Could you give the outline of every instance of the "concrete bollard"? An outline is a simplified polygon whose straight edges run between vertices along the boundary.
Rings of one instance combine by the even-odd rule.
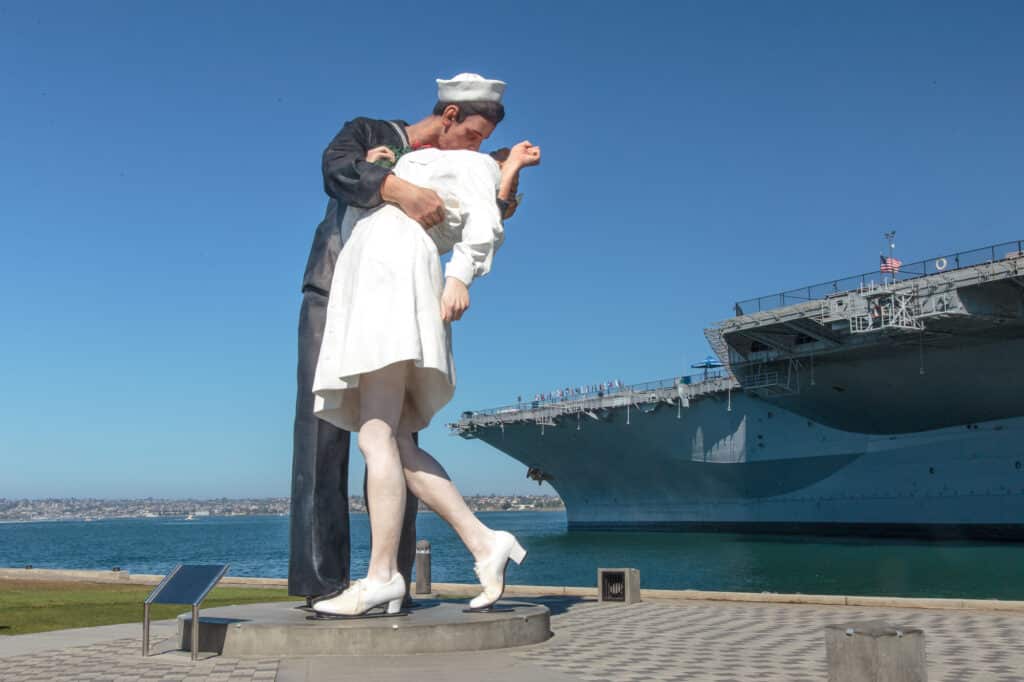
[[[429,540],[418,540],[416,547],[415,565],[416,581],[415,594],[431,594],[431,546]]]
[[[841,625],[827,625],[825,635],[829,682],[927,682],[924,632],[919,629],[892,626],[883,621],[868,621]]]
[[[640,587],[640,570],[635,568],[598,568],[598,598],[600,602],[620,602],[628,604],[641,602]]]

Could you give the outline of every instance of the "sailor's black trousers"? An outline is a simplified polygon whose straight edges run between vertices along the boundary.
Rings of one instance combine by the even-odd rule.
[[[319,596],[347,587],[350,579],[350,542],[348,497],[348,477],[350,434],[318,418],[313,414],[314,398],[312,387],[325,325],[328,295],[308,286],[304,291],[299,317],[297,387],[292,470],[288,594],[303,596]],[[409,586],[415,555],[415,519],[419,500],[407,491],[407,501],[398,556],[398,566]]]

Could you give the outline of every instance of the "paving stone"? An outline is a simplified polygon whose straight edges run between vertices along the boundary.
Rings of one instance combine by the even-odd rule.
[[[897,624],[924,629],[930,681],[955,682],[966,679],[1021,682],[1024,669],[1024,615],[984,612],[907,610],[800,605],[683,601],[647,601],[627,606],[563,598],[551,619],[555,637],[541,644],[502,651],[502,655],[589,682],[613,681],[684,680],[691,682],[723,682],[753,680],[760,682],[804,682],[826,678],[824,626],[831,623],[881,619]],[[119,638],[92,645],[0,658],[0,679],[4,682],[61,682],[69,680],[125,682],[129,680],[232,682],[276,679],[280,661],[272,659],[240,660],[215,657],[193,662],[182,652],[162,653],[144,659],[140,656],[141,638]],[[458,670],[459,654],[451,655],[452,670]],[[353,671],[353,679],[370,679],[364,672]]]

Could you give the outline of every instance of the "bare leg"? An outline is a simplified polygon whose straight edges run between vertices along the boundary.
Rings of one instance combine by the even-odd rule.
[[[416,523],[419,504],[419,500],[406,488],[406,506],[397,556],[398,570],[408,588],[412,583],[413,568],[415,561],[415,553],[417,540],[416,535]],[[364,468],[364,475],[363,498],[368,499],[366,484],[366,472]]]
[[[424,502],[453,528],[469,551],[477,561],[487,558],[492,546],[494,533],[477,518],[469,508],[442,466],[428,453],[420,448],[409,433],[401,433],[398,437],[398,445],[406,483],[410,491]]]
[[[366,461],[366,480],[367,504],[370,520],[372,543],[367,578],[382,583],[388,582],[398,571],[397,555],[406,503],[406,485],[397,442],[397,430],[404,400],[408,362],[399,362],[360,376],[360,428],[357,441]]]

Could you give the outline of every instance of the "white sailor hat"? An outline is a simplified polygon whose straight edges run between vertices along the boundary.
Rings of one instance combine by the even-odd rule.
[[[478,74],[470,73],[461,73],[449,79],[436,79],[438,87],[438,101],[446,103],[490,101],[500,103],[506,86],[504,81],[487,79]]]

